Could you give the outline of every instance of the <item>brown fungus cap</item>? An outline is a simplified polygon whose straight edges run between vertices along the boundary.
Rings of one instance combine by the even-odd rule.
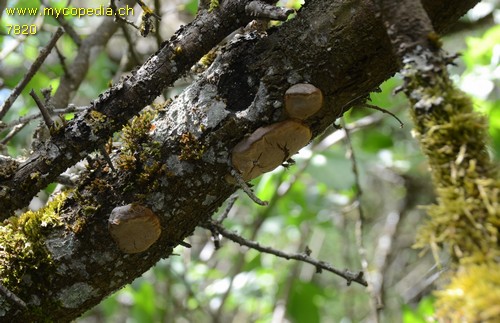
[[[309,128],[298,120],[286,120],[260,128],[243,140],[234,147],[232,153],[232,164],[242,175],[243,180],[248,181],[274,169],[290,158],[294,154],[308,143],[311,139],[312,134]]]
[[[320,110],[323,105],[323,95],[321,90],[310,84],[302,83],[300,84],[296,84],[290,87],[285,93],[285,109],[289,117],[304,120],[313,115]]]
[[[123,206],[115,207],[112,211],[108,221],[109,232],[121,251],[129,254],[142,252],[146,250],[159,238],[161,231],[160,222],[158,216],[153,213],[149,208],[135,204],[130,204]]]

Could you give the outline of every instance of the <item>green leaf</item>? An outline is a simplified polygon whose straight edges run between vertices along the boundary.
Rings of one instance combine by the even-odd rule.
[[[408,305],[403,305],[402,309],[403,323],[425,323],[434,322],[431,317],[435,314],[434,303],[435,299],[431,295],[422,299],[419,303],[417,308],[413,309]]]
[[[287,311],[293,322],[304,322],[311,323],[320,322],[320,308],[318,305],[319,299],[324,297],[323,287],[320,287],[310,282],[304,282],[297,279],[293,284],[288,304],[287,305]]]
[[[192,15],[196,15],[197,14],[198,6],[198,0],[189,0],[184,6],[184,10],[188,12],[188,13]]]
[[[466,42],[468,46],[468,50],[464,53],[463,58],[466,65],[469,69],[474,69],[478,65],[490,65],[492,62],[492,56],[494,52],[494,48],[500,44],[500,24],[489,29],[481,38],[473,37],[467,38]]]
[[[136,322],[154,322],[155,306],[155,292],[152,284],[144,280],[137,290],[133,292],[134,303],[135,303],[132,309],[132,316]]]

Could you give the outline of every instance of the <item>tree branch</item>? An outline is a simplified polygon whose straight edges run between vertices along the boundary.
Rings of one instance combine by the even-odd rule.
[[[309,256],[307,252],[301,253],[290,254],[270,247],[266,247],[261,245],[257,242],[246,239],[239,235],[226,229],[219,223],[215,221],[209,221],[208,223],[200,225],[207,229],[220,234],[230,240],[239,244],[261,252],[271,254],[288,260],[292,259],[308,263],[316,267],[316,272],[320,273],[324,270],[331,272],[347,280],[347,284],[350,285],[353,281],[367,287],[367,283],[363,276],[363,272],[354,273],[347,270],[340,270],[325,262],[317,260]]]
[[[9,96],[0,107],[0,121],[7,113],[11,106],[20,94],[25,87],[36,73],[50,53],[52,49],[56,44],[57,41],[64,33],[62,28],[58,28],[47,45],[41,49],[40,53],[29,69],[26,73],[22,80],[18,83]]]
[[[9,181],[0,182],[0,205],[4,206],[0,219],[4,219],[15,210],[26,205],[35,194],[53,181],[63,171],[103,144],[116,131],[145,106],[153,101],[165,87],[170,86],[207,52],[238,27],[246,25],[251,19],[245,15],[246,0],[223,1],[218,9],[210,13],[204,11],[190,24],[182,28],[152,56],[130,77],[104,93],[94,101],[88,111],[78,115],[56,134],[41,148],[33,153]],[[93,45],[107,40],[118,26],[114,24],[107,33],[100,32],[94,35],[102,41],[94,41],[92,36],[82,43],[79,54],[74,64],[71,79],[64,76],[56,93],[51,102],[56,108],[62,108],[67,105],[70,93],[77,87],[86,72],[90,50],[90,46],[86,46],[87,41]],[[91,118],[91,110],[106,116],[104,121],[96,124]],[[34,173],[44,174],[35,178]]]
[[[0,252],[0,274],[4,285],[28,304],[27,312],[7,307],[3,319],[10,321],[35,321],[39,319],[70,320],[96,304],[113,291],[130,282],[161,259],[169,256],[174,248],[201,223],[206,222],[211,215],[237,188],[225,180],[232,170],[230,159],[232,148],[249,133],[260,127],[287,118],[282,108],[284,94],[289,85],[301,82],[311,83],[322,90],[325,100],[324,108],[304,122],[317,136],[358,99],[364,97],[398,69],[385,28],[373,14],[374,8],[371,0],[338,2],[319,0],[309,0],[295,19],[268,31],[268,37],[250,33],[230,43],[207,71],[167,107],[160,109],[155,117],[149,112],[134,120],[123,131],[124,146],[109,154],[118,172],[112,172],[101,156],[89,157],[89,166],[77,187],[36,215],[30,213],[5,222],[2,227],[7,232],[16,232],[15,237],[30,242],[16,245],[40,247],[35,254],[16,250],[12,255]],[[161,89],[169,84],[215,44],[221,35],[243,22],[236,15],[244,13],[244,7],[226,7],[222,6],[209,15],[203,14],[190,25],[182,29],[154,55],[132,76],[95,101],[91,110],[79,116],[51,139],[49,143],[23,164],[14,177],[1,182],[0,202],[10,212],[30,199],[13,193],[15,188],[27,195],[37,191],[69,165],[99,146],[130,117],[155,98]],[[145,252],[125,255],[117,247],[108,230],[108,218],[115,206],[133,203],[148,207],[158,216],[161,230],[160,238]],[[447,14],[431,12],[437,26],[447,27],[467,8],[449,0]],[[16,255],[26,255],[27,262],[15,262]]]

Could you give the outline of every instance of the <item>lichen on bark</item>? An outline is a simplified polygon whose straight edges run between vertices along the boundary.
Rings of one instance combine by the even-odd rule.
[[[499,244],[500,222],[500,180],[498,176],[498,167],[494,165],[487,150],[488,126],[486,118],[474,110],[472,100],[455,86],[448,75],[445,62],[440,55],[418,47],[413,55],[407,55],[405,59],[406,63],[402,72],[405,78],[405,91],[412,105],[412,115],[415,125],[415,134],[428,160],[437,197],[437,202],[427,207],[429,218],[419,231],[415,247],[430,247],[439,265],[438,250],[444,246],[452,256],[451,271],[451,283],[442,290],[437,292],[436,313],[440,319],[455,321],[491,321],[500,318],[499,295],[496,291],[500,285],[498,274],[500,254]]]
[[[421,51],[413,58],[407,56],[407,64],[403,71],[406,82],[406,91],[412,105],[412,115],[415,122],[415,133],[428,160],[437,196],[437,203],[428,207],[430,219],[421,229],[417,241],[417,246],[421,247],[429,244],[434,246],[446,244],[454,259],[461,262],[475,262],[481,259],[494,259],[500,255],[497,244],[500,227],[499,199],[500,187],[497,169],[492,162],[487,150],[487,121],[485,117],[474,111],[471,99],[454,85],[447,73],[445,64],[435,61],[431,52]]]

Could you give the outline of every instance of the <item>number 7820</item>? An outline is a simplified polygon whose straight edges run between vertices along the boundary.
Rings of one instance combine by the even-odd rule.
[[[6,25],[7,29],[7,34],[20,35],[33,35],[37,33],[37,26],[35,25],[12,25],[8,24]]]

